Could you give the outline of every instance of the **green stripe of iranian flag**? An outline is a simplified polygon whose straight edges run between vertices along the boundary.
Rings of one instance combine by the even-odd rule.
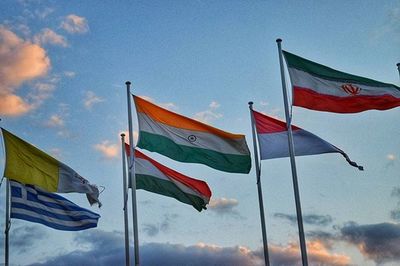
[[[384,110],[400,106],[400,88],[395,85],[381,82],[366,78],[342,72],[300,57],[296,55],[283,51],[286,60],[291,81],[293,88],[293,104],[299,106],[315,110],[343,113],[353,113],[373,109]]]
[[[135,96],[134,98],[137,111],[139,126],[139,136],[138,147],[162,154],[172,159],[183,162],[196,163],[204,164],[216,169],[228,172],[239,173],[249,173],[251,165],[250,153],[244,135],[229,133],[164,109]]]
[[[175,171],[159,163],[135,149],[135,164],[136,188],[174,198],[181,202],[191,205],[199,211],[206,209],[206,205],[210,202],[211,192],[206,182],[189,177]],[[129,146],[126,144],[128,155],[129,153]]]

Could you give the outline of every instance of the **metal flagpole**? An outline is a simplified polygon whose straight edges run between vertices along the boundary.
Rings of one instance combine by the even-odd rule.
[[[395,64],[397,65],[398,73],[399,71],[399,77],[400,75],[400,63]]]
[[[127,189],[126,170],[125,139],[125,134],[123,133],[121,134],[122,152],[122,157],[123,177],[123,197],[124,205],[123,203],[124,219],[125,240],[125,250],[126,266],[130,266],[129,245],[129,237],[128,216],[128,209],[127,202],[128,198]]]
[[[307,266],[308,264],[306,245],[303,224],[301,207],[300,202],[300,198],[298,184],[297,173],[296,168],[295,157],[291,124],[291,117],[289,113],[288,95],[287,93],[285,76],[284,72],[282,52],[281,44],[282,40],[278,39],[276,40],[278,47],[279,58],[280,66],[281,78],[285,110],[285,114],[288,133],[288,142],[290,157],[293,185],[295,200],[296,209],[298,226],[300,243],[302,262],[303,266]]]
[[[9,238],[10,220],[10,194],[9,181],[7,177],[6,184],[6,213],[5,232],[5,266],[8,266],[9,264]]]
[[[133,221],[134,243],[135,265],[139,265],[139,251],[137,217],[136,189],[136,180],[134,168],[134,150],[133,133],[132,124],[131,101],[131,96],[130,89],[131,81],[126,81],[127,93],[128,116],[129,134],[130,157],[128,164],[129,170],[129,178],[131,182],[132,204]]]
[[[265,265],[268,266],[270,265],[269,260],[268,248],[267,237],[265,221],[264,210],[262,194],[261,182],[260,177],[260,169],[256,139],[255,126],[253,112],[253,107],[252,109],[253,102],[249,102],[250,115],[251,117],[252,131],[253,139],[254,151],[256,170],[256,177],[258,192],[259,203],[261,222],[262,231],[263,243],[264,257],[265,261]]]

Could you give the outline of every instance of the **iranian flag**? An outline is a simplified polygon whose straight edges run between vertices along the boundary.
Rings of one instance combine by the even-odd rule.
[[[139,127],[139,137],[137,147],[159,153],[177,161],[191,163],[200,163],[221,171],[236,173],[249,173],[251,166],[251,162],[250,153],[244,135],[229,133],[200,122],[162,108],[141,98],[134,96],[138,119]]]
[[[293,88],[293,105],[315,110],[339,113],[355,113],[373,109],[380,110],[385,110],[400,106],[400,87],[392,84],[385,83],[362,77],[342,72],[300,57],[285,51],[282,52],[286,60],[291,81]]]
[[[288,136],[287,126],[285,122],[282,121],[253,110],[252,112],[254,119],[258,138],[261,160],[279,158],[289,157]],[[358,168],[359,170],[363,170],[363,166],[358,166],[356,162],[351,161],[347,154],[343,151],[335,146],[308,131],[293,125],[291,127],[293,136],[294,150],[295,156],[300,156],[321,154],[328,153],[338,153],[342,154],[348,163],[353,166]]]
[[[202,209],[206,209],[206,205],[210,202],[211,192],[206,182],[186,176],[159,163],[137,150],[135,150],[135,167],[136,189],[142,189],[151,192],[174,198],[179,201],[193,206],[196,210],[201,211]],[[128,144],[125,144],[127,154],[129,155],[130,148]]]

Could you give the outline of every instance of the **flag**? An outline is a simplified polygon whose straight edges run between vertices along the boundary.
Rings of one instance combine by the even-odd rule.
[[[288,139],[287,135],[288,133],[286,123],[265,115],[253,110],[253,116],[255,121],[260,151],[261,160],[277,158],[289,157]],[[347,154],[338,148],[328,142],[313,134],[296,126],[292,125],[292,130],[295,156],[313,155],[327,153],[339,153],[343,155],[349,164],[363,171],[363,166],[358,166],[355,162],[351,161]]]
[[[293,88],[293,105],[315,110],[339,113],[356,113],[372,109],[385,110],[400,106],[400,87],[392,84],[384,83],[370,79],[342,72],[300,57],[285,51],[283,51],[286,60],[291,81]]]
[[[137,111],[139,126],[139,138],[137,146],[153,152],[157,152],[170,158],[181,162],[196,163],[204,164],[215,169],[227,172],[238,173],[249,173],[251,166],[251,162],[250,153],[244,135],[235,134],[229,133],[175,113],[162,108],[134,95],[134,99]]]
[[[86,193],[88,199],[91,204],[97,203],[101,206],[99,199],[99,191],[97,187],[91,184],[85,179],[68,166],[62,163],[25,141],[2,128],[2,132],[5,146],[6,162],[4,176],[8,178],[24,184],[28,184],[37,186],[49,192],[53,192],[66,193],[71,192]]]
[[[11,213],[10,217],[14,218],[42,224],[49,227],[59,230],[70,231],[77,231],[95,227],[97,227],[98,220],[100,217],[99,215],[86,209],[82,208],[70,201],[56,194],[47,192],[37,187],[30,185],[26,185],[10,180],[11,192]]]
[[[136,189],[142,189],[151,192],[174,198],[179,201],[193,206],[196,210],[201,211],[202,209],[206,209],[206,205],[210,202],[211,192],[206,182],[186,176],[157,162],[139,151],[135,149],[135,167]],[[129,156],[130,152],[129,145],[125,144],[127,156]]]

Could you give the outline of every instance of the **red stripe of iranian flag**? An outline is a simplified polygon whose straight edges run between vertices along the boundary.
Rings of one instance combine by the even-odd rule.
[[[385,83],[362,77],[342,72],[300,57],[285,51],[283,51],[286,60],[291,81],[293,88],[293,105],[315,110],[342,113],[355,113],[373,109],[380,110],[385,110],[400,106],[400,88],[396,85]]]

